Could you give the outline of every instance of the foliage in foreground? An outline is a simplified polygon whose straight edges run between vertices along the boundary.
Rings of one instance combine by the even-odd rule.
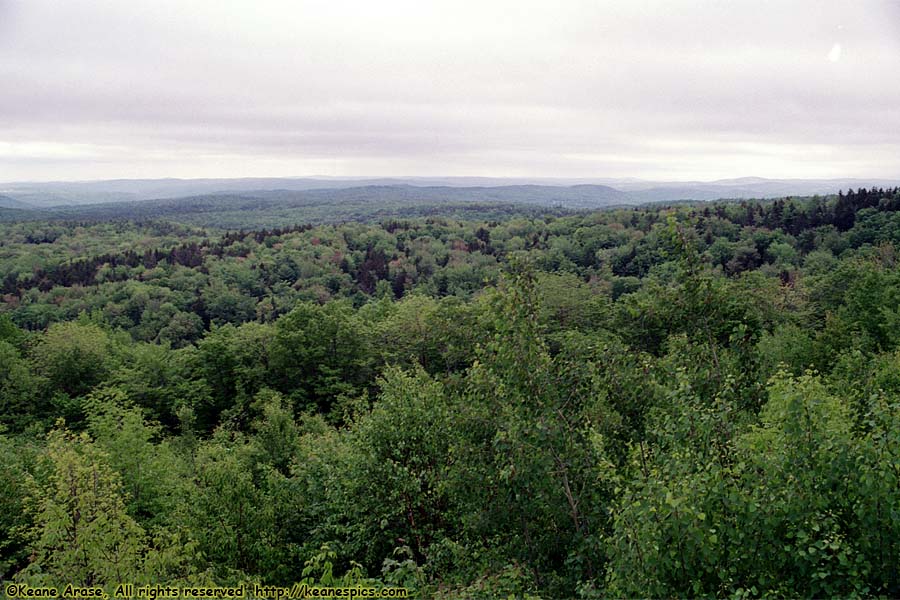
[[[468,223],[474,245],[492,243],[498,269],[486,283],[441,294],[430,274],[397,295],[376,261],[351,279],[362,288],[318,301],[293,299],[271,314],[254,308],[217,323],[198,311],[199,330],[175,344],[142,328],[164,305],[148,303],[135,321],[111,322],[118,304],[28,331],[30,310],[10,302],[0,323],[0,563],[3,578],[39,585],[114,585],[120,581],[192,585],[245,583],[404,586],[420,597],[895,597],[900,592],[900,321],[896,314],[900,292],[889,207],[858,209],[848,221],[843,195],[831,208],[841,227],[802,229],[782,206],[780,220],[734,205],[708,214],[683,206],[662,215],[615,213],[528,225],[558,231],[529,249],[512,250]],[[177,278],[208,277],[210,285],[233,286],[239,273],[212,261]],[[590,219],[605,232],[621,232],[621,243],[587,252]],[[288,236],[300,251],[316,251],[304,228]],[[574,244],[558,254],[545,243]],[[756,260],[744,250],[766,243]],[[358,235],[355,224],[335,235]],[[633,276],[620,269],[644,264]]]

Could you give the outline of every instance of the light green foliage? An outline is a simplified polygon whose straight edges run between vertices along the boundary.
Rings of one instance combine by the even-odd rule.
[[[634,445],[627,465],[628,483],[617,497],[613,532],[608,539],[611,558],[608,573],[611,594],[618,596],[664,596],[677,589],[680,595],[719,595],[726,591],[732,565],[740,559],[726,554],[735,544],[732,534],[712,516],[722,502],[727,508],[734,481],[730,475],[734,462],[733,438],[739,421],[734,404],[726,397],[717,397],[710,401],[694,391],[689,372],[682,368],[674,373],[675,381],[664,402],[654,407],[648,417],[647,438]]]
[[[422,371],[408,375],[396,369],[387,371],[380,383],[381,391],[377,404],[371,413],[360,417],[349,440],[353,455],[347,492],[351,506],[347,507],[361,526],[348,541],[351,547],[367,549],[369,561],[388,554],[398,545],[410,546],[417,560],[422,561],[434,541],[447,533],[450,504],[447,487],[448,471],[456,461],[456,454],[460,449],[449,403],[441,386]]]
[[[32,359],[38,372],[46,378],[51,386],[73,398],[77,397],[87,392],[103,378],[108,372],[112,358],[111,340],[108,334],[97,325],[74,323],[62,323],[51,326],[38,341],[32,351]]]
[[[219,325],[230,323],[240,323],[254,319],[256,302],[252,297],[245,295],[236,289],[228,287],[220,282],[215,281],[201,293],[201,298],[212,321]]]
[[[563,331],[588,331],[597,329],[609,318],[610,306],[608,298],[576,276],[568,273],[539,273],[536,277],[535,286],[540,299],[539,318],[548,335]]]
[[[145,532],[126,512],[120,477],[109,467],[107,455],[93,444],[86,434],[73,434],[60,429],[49,434],[47,454],[50,472],[47,483],[34,489],[30,499],[36,525],[32,532],[35,555],[28,567],[17,577],[34,585],[109,585],[137,579],[141,569],[142,554],[146,547]]]
[[[410,364],[417,363],[428,369],[433,369],[441,357],[440,344],[445,343],[445,338],[437,332],[440,306],[439,301],[421,294],[410,294],[398,302],[387,305],[387,312],[382,319],[378,319],[379,327],[373,332],[375,348],[384,355],[385,362]]]
[[[494,600],[506,600],[512,598],[527,600],[539,600],[543,597],[538,592],[538,587],[531,573],[520,565],[514,563],[505,566],[493,572],[483,574],[470,583],[462,586],[436,589],[431,597],[437,600],[462,600],[470,598],[480,598]]]
[[[418,364],[431,373],[449,373],[462,370],[472,362],[478,330],[479,307],[463,302],[456,298],[445,298],[438,300],[415,292],[390,305],[382,318],[373,318],[373,349],[380,354],[380,360],[388,364],[411,366]]]
[[[816,357],[814,343],[809,332],[801,327],[791,323],[787,323],[776,328],[771,332],[763,332],[758,343],[760,356],[765,360],[762,370],[769,376],[773,375],[782,368],[787,368],[797,376],[806,370],[814,367]]]
[[[144,526],[164,526],[185,494],[186,465],[175,455],[168,442],[157,443],[162,433],[160,426],[146,423],[139,409],[134,406],[125,392],[117,388],[111,387],[98,389],[87,398],[88,429],[96,444],[108,454],[110,466],[121,474],[122,485],[127,498],[126,506],[130,515]]]
[[[194,483],[180,510],[183,519],[182,526],[190,531],[190,537],[197,542],[198,549],[218,580],[233,581],[243,573],[268,572],[277,542],[274,527],[274,507],[268,499],[264,488],[254,477],[254,450],[238,435],[234,436],[221,430],[212,441],[201,446],[194,460],[192,476]]]
[[[8,314],[0,314],[0,341],[8,343],[15,347],[21,344],[25,337],[24,332],[17,327]]]
[[[599,424],[590,418],[609,411],[596,411],[589,394],[568,394],[573,385],[565,364],[553,362],[541,337],[533,275],[527,267],[514,272],[490,302],[495,334],[480,350],[468,376],[464,430],[470,432],[457,485],[466,486],[465,505],[474,534],[502,531],[495,542],[506,554],[534,569],[543,587],[559,592],[577,581],[597,578],[603,559],[597,548],[606,524],[604,503],[608,494],[602,481],[597,483],[595,466],[607,464],[602,445],[596,444]],[[563,565],[547,559],[553,555],[566,557]],[[534,548],[543,548],[547,551],[536,555]]]
[[[0,341],[0,422],[16,429],[20,429],[37,416],[45,416],[48,407],[33,405],[37,398],[37,388],[40,384],[40,380],[31,370],[27,362],[13,345],[6,341]]]
[[[0,427],[0,578],[6,580],[20,567],[26,563],[28,552],[27,537],[22,535],[29,523],[25,513],[25,501],[28,491],[28,460],[31,450],[23,443],[17,444],[6,436]]]
[[[229,418],[246,425],[249,416],[248,407],[254,395],[267,384],[271,350],[270,343],[274,333],[271,326],[252,323],[248,323],[237,327],[230,324],[211,330],[198,345],[196,351],[190,354],[190,368],[193,373],[200,375],[209,388],[209,396],[205,397],[200,393],[194,405],[200,426],[209,432],[222,418],[223,413]]]
[[[261,461],[286,475],[299,446],[300,431],[294,420],[292,412],[279,393],[265,389],[258,393],[254,400],[253,409],[261,415],[252,423],[251,428],[254,434],[254,441],[262,454]]]
[[[746,455],[749,504],[759,509],[759,523],[755,533],[762,552],[755,576],[762,585],[784,593],[800,593],[814,597],[870,592],[865,580],[869,568],[855,546],[865,531],[859,529],[851,515],[857,492],[854,488],[856,447],[852,434],[850,412],[846,403],[830,395],[818,380],[809,375],[799,379],[777,378],[770,384],[770,398],[761,415],[761,425],[745,435],[738,443]]]
[[[146,415],[155,420],[171,425],[175,423],[177,406],[194,401],[197,394],[195,387],[184,374],[188,371],[186,351],[173,352],[168,346],[138,343],[126,347],[121,355],[121,363],[106,379],[106,383],[122,390],[130,400],[143,409]]]
[[[767,253],[771,258],[775,266],[781,268],[790,268],[796,264],[798,257],[798,253],[792,245],[786,242],[776,242],[769,245],[767,249]]]
[[[887,443],[897,414],[888,403],[878,403],[871,432],[862,438],[854,436],[849,406],[829,393],[819,380],[808,374],[796,380],[782,375],[772,380],[760,425],[723,436],[733,418],[719,410],[708,413],[712,422],[694,409],[683,425],[660,438],[668,447],[637,449],[638,483],[618,502],[610,588],[620,595],[664,595],[669,589],[692,595],[754,595],[766,593],[807,597],[830,597],[889,592],[898,583],[883,566],[897,554],[896,544],[887,539],[898,525],[890,510],[897,499],[874,479],[874,470],[888,477],[888,485],[897,478],[882,470],[896,460],[896,448]]]

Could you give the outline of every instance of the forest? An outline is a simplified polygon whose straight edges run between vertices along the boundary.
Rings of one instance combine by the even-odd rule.
[[[116,584],[229,585],[241,584],[400,587],[421,598],[900,597],[900,188],[862,188],[833,195],[773,200],[655,204],[584,212],[487,205],[475,211],[417,208],[414,214],[292,222],[293,212],[241,230],[238,207],[214,223],[151,215],[41,220],[0,220],[0,580],[36,586],[100,586],[111,595]]]

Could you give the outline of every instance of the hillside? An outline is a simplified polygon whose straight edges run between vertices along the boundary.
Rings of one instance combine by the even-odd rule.
[[[414,218],[222,232],[160,220],[100,222],[32,221],[0,224],[0,540],[0,577],[34,585],[74,578],[88,587],[105,573],[115,552],[118,578],[183,586],[293,585],[300,572],[309,584],[367,588],[403,587],[414,598],[559,598],[705,596],[895,597],[900,591],[900,472],[900,386],[896,376],[900,358],[900,188],[858,190],[838,197],[620,208],[556,216],[524,213],[501,220]],[[239,202],[283,202],[275,196]]]
[[[339,198],[342,191],[357,197],[361,189],[388,190],[405,198],[414,187],[424,200],[473,199],[478,201],[531,202],[549,205],[556,203],[579,203],[582,208],[594,208],[611,203],[631,204],[654,201],[701,200],[768,198],[836,194],[839,190],[866,187],[892,187],[900,184],[899,180],[827,179],[770,179],[749,177],[725,180],[680,182],[606,178],[587,179],[456,177],[334,178],[292,178],[180,179],[132,179],[74,182],[24,182],[0,183],[0,194],[37,208],[209,196],[256,196],[261,191],[298,192],[316,191],[319,196],[332,192]]]
[[[322,189],[302,191],[278,190],[250,191],[238,195],[225,194],[133,202],[103,203],[72,206],[61,206],[29,211],[0,211],[0,220],[97,220],[167,218],[196,225],[232,229],[251,227],[276,227],[298,222],[372,221],[385,218],[425,216],[434,214],[448,216],[472,214],[476,217],[485,218],[512,212],[539,212],[607,207],[626,203],[624,194],[606,186],[579,186],[565,187],[541,186],[462,187],[367,186],[342,189]]]

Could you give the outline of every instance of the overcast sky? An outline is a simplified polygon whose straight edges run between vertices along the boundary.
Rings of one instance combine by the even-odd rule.
[[[580,177],[632,177],[679,180],[748,176],[779,177],[900,177],[900,3],[896,0],[727,1],[423,0],[254,0],[0,0],[0,181],[168,177],[450,175]]]

